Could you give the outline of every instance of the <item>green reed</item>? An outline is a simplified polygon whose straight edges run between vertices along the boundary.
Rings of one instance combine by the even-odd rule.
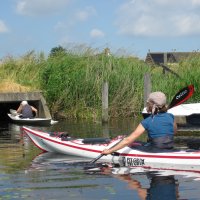
[[[112,117],[129,115],[134,112],[138,112],[143,104],[140,98],[143,93],[143,74],[148,71],[148,68],[144,62],[136,58],[119,58],[112,56],[100,55],[88,56],[86,55],[78,56],[70,54],[48,58],[47,64],[41,73],[42,87],[46,92],[46,97],[51,104],[51,110],[62,110],[69,113],[70,112],[73,117],[81,117],[89,115],[94,118],[99,116],[101,112],[102,90],[102,86],[104,82],[108,82],[109,88],[109,112]]]
[[[200,72],[200,56],[196,55],[193,55],[183,60],[179,63],[173,66],[174,65],[171,66],[169,65],[171,69],[179,75],[179,77],[177,77],[168,72],[165,74],[163,74],[162,69],[157,67],[157,69],[153,69],[151,73],[152,77],[152,86],[154,91],[159,90],[160,90],[166,93],[168,97],[168,101],[171,101],[174,95],[182,88],[187,86],[188,85],[193,84],[195,88],[195,92],[191,98],[186,102],[184,103],[192,103],[199,102],[200,100],[200,96],[199,92],[200,88],[200,78],[199,80]]]
[[[45,62],[46,63],[44,54],[43,53],[37,54],[33,51],[32,51],[19,58],[15,58],[11,56],[7,57],[4,58],[2,63],[0,72],[2,80],[3,79],[8,79],[15,81],[20,84],[22,85],[31,87],[33,89],[40,89],[40,85],[39,78],[40,68],[44,67],[43,66]]]
[[[141,60],[136,57],[118,57],[113,55],[109,56],[103,53],[95,55],[91,50],[80,53],[69,51],[45,58],[43,53],[37,54],[33,51],[26,54],[20,58],[6,57],[0,66],[0,73],[2,80],[8,78],[24,86],[28,86],[35,90],[42,90],[52,114],[60,113],[69,118],[90,118],[97,119],[101,116],[102,90],[103,83],[108,82],[109,88],[109,117],[130,116],[140,113],[143,108],[144,84],[144,74],[150,72],[152,84],[152,91],[163,91],[168,96],[168,102],[170,102],[175,94],[182,88],[190,84],[194,84],[196,92],[188,102],[199,102],[199,74],[200,58],[196,55],[182,61],[175,65],[168,66],[181,77],[179,78],[168,72],[164,74],[162,68],[157,66],[151,67],[146,64]]]

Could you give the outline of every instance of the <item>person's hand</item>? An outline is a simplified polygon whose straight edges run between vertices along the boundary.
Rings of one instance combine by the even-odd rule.
[[[111,153],[112,152],[108,149],[104,149],[102,152],[102,154],[106,155]]]

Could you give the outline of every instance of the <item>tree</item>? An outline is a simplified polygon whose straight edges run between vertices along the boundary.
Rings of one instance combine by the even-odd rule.
[[[50,52],[49,57],[53,57],[64,54],[66,53],[66,49],[59,45],[58,47],[53,47]]]

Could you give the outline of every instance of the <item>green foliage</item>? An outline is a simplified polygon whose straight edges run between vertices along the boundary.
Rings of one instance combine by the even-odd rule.
[[[66,51],[62,46],[57,46],[59,47],[55,47],[51,49],[49,57],[50,56],[51,57],[60,56],[62,53],[64,55]]]
[[[16,81],[18,83],[22,85],[29,86],[33,88],[34,89],[38,89],[40,88],[40,84],[39,79],[40,68],[42,68],[46,61],[43,52],[38,55],[33,51],[31,51],[26,54],[18,59],[14,59],[13,57],[6,57],[3,61],[0,72],[2,78],[5,79],[9,78]]]
[[[152,76],[152,91],[157,91],[159,90],[165,92],[168,98],[168,102],[170,102],[175,94],[181,89],[191,84],[193,84],[195,88],[195,92],[193,96],[186,102],[188,103],[192,103],[199,102],[200,96],[199,92],[200,88],[200,78],[199,80],[200,72],[200,56],[196,55],[197,56],[192,56],[187,59],[180,62],[179,64],[174,67],[172,67],[175,72],[181,77],[179,78],[177,77],[168,72],[165,74],[162,73],[162,69],[160,67],[160,72],[157,68],[157,70],[153,70],[151,74]]]
[[[196,93],[188,102],[199,102],[199,96],[200,56],[195,56],[191,57],[174,66],[169,67],[178,74],[182,78],[179,78],[168,72],[164,75],[161,67],[149,67],[143,61],[133,57],[118,57],[111,55],[109,56],[104,53],[100,54],[96,54],[89,48],[84,51],[80,48],[78,53],[71,50],[67,50],[61,47],[56,47],[51,50],[49,57],[46,59],[43,53],[37,54],[33,51],[29,52],[25,55],[17,59],[10,57],[5,58],[0,66],[0,74],[2,79],[9,78],[22,85],[29,86],[34,90],[42,90],[52,114],[62,112],[65,116],[73,118],[91,118],[96,119],[101,116],[102,90],[103,83],[108,82],[109,88],[109,113],[110,117],[129,116],[136,113],[140,113],[143,108],[144,74],[148,72],[151,74],[152,86],[152,91],[163,91],[167,96],[170,102],[174,95],[182,88],[190,84],[194,84]]]
[[[138,98],[138,96],[143,90],[143,73],[148,70],[144,62],[134,58],[118,58],[111,56],[102,55],[92,56],[79,56],[68,53],[67,54],[49,58],[46,65],[41,72],[42,88],[46,93],[46,97],[50,105],[52,110],[67,110],[68,112],[72,109],[78,111],[74,115],[77,117],[83,113],[93,112],[92,117],[101,110],[101,97],[102,85],[106,80],[109,84],[109,109],[112,116],[126,115],[131,113],[134,109],[138,111],[138,108],[141,108],[141,102]]]

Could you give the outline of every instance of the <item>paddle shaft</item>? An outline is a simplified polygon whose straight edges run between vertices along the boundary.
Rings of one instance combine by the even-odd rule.
[[[101,154],[95,158],[89,162],[91,163],[89,164],[93,164],[94,163],[102,157],[105,155],[103,154]],[[114,145],[109,148],[110,150],[112,148],[121,142],[124,138],[123,138],[118,142],[114,144]]]
[[[92,164],[96,162],[98,160],[103,156],[104,156],[104,154],[100,154],[100,155],[91,161],[90,160],[90,164]]]

